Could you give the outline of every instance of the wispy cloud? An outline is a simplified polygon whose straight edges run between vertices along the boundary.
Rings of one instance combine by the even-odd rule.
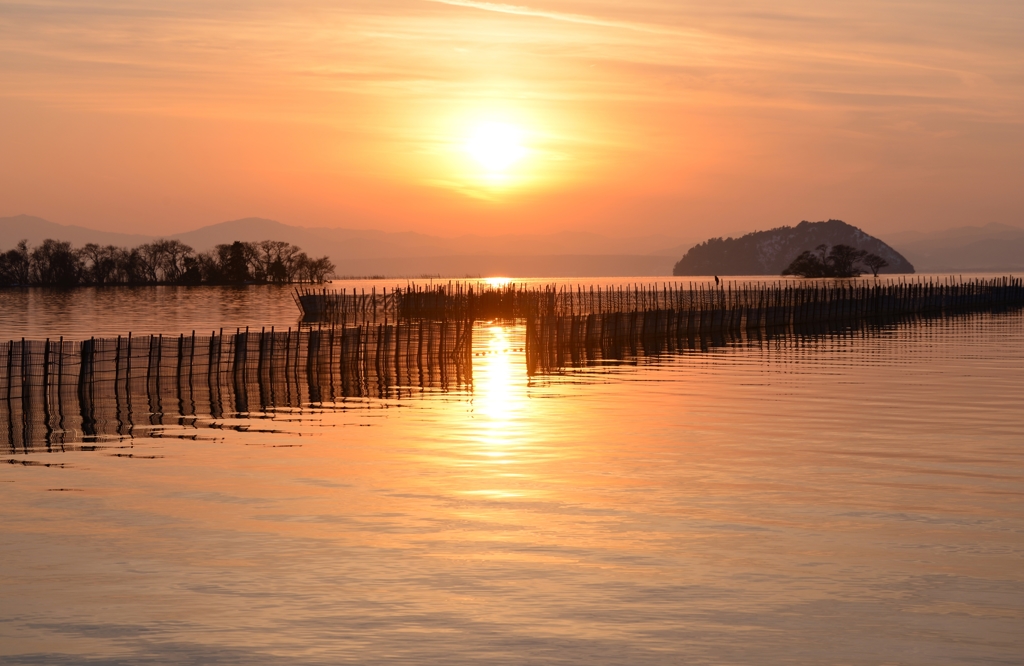
[[[525,6],[501,3],[483,2],[472,0],[424,0],[432,3],[471,8],[486,11],[547,19],[571,23],[659,34],[685,34],[681,30],[659,26],[617,20],[605,19],[599,17],[579,14],[558,12],[536,9]]]

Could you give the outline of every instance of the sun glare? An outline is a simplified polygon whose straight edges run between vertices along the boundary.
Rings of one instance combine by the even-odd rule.
[[[474,128],[468,139],[466,146],[467,151],[477,162],[489,172],[494,173],[499,173],[503,172],[524,157],[527,151],[523,144],[523,133],[521,129],[509,124],[498,122],[486,122],[478,125]]]

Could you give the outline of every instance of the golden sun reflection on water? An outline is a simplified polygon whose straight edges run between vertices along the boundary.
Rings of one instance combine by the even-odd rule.
[[[481,472],[493,479],[521,478],[521,474],[516,471],[519,455],[530,446],[529,411],[525,365],[510,338],[508,329],[495,325],[486,329],[488,337],[483,341],[483,348],[474,359],[474,393],[472,410],[476,434],[473,438],[476,457],[482,464],[495,466]],[[494,497],[512,497],[522,495],[519,491],[492,488],[474,490],[469,493]]]

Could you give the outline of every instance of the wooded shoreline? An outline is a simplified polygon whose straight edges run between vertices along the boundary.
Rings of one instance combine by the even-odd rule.
[[[236,242],[218,245],[212,250],[196,253],[193,248],[177,240],[159,240],[128,249],[111,245],[103,246],[91,243],[74,249],[69,242],[47,239],[31,250],[23,240],[13,249],[0,254],[0,287],[52,287],[57,288],[168,285],[184,286],[205,285],[324,283],[334,274],[335,267],[326,256],[312,259],[298,247],[282,241]]]

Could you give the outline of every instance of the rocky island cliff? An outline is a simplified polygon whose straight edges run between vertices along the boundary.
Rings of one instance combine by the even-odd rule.
[[[766,231],[753,232],[738,238],[712,238],[691,248],[674,266],[673,275],[779,275],[801,253],[824,244],[830,247],[842,244],[880,256],[889,263],[880,273],[914,273],[914,266],[897,251],[884,242],[841,220],[830,220],[817,222],[803,221],[795,227],[785,226]]]

